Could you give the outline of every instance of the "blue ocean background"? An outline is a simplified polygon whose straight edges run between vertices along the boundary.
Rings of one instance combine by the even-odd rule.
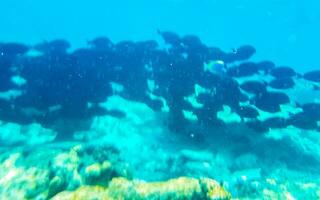
[[[320,31],[320,0],[162,0],[158,1],[142,0],[90,0],[57,0],[53,1],[33,0],[0,0],[0,200],[15,199],[54,199],[120,199],[125,195],[127,200],[152,199],[211,199],[320,199],[320,67],[319,63]]]
[[[226,50],[245,44],[251,44],[257,48],[256,60],[261,58],[273,60],[279,65],[287,65],[304,72],[318,67],[318,50],[320,46],[320,11],[320,3],[316,0],[303,1],[299,0],[261,0],[257,1],[243,0],[203,0],[199,1],[189,0],[167,0],[155,1],[141,0],[133,1],[127,0],[113,1],[95,0],[91,1],[77,0],[66,1],[62,0],[50,1],[33,0],[19,1],[6,1],[2,0],[0,10],[0,25],[1,29],[0,38],[4,41],[18,41],[31,43],[58,38],[68,39],[74,47],[84,45],[87,40],[100,36],[107,36],[114,41],[118,41],[126,39],[133,40],[153,39],[158,37],[155,30],[171,30],[181,34],[196,34],[207,44],[217,46]]]

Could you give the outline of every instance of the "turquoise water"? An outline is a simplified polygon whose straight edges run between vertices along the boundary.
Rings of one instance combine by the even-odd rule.
[[[307,2],[299,0],[248,1],[244,0],[229,0],[225,1],[215,0],[204,0],[197,2],[190,0],[167,0],[152,2],[144,0],[134,1],[110,1],[96,0],[92,2],[82,1],[59,1],[46,2],[38,0],[30,0],[26,1],[3,1],[0,12],[1,39],[5,41],[21,41],[29,43],[34,43],[46,39],[65,38],[71,41],[74,46],[83,46],[86,40],[105,35],[116,41],[127,39],[137,40],[146,39],[153,39],[157,37],[156,30],[172,30],[180,34],[195,34],[199,36],[208,44],[218,46],[226,50],[245,44],[252,44],[258,49],[257,59],[272,59],[280,65],[288,65],[300,70],[314,69],[318,68],[317,55],[317,50],[320,45],[319,35],[320,31],[318,27],[320,20],[319,12],[320,6],[318,0],[308,0]]]
[[[58,0],[51,2],[26,0],[1,2],[0,15],[0,199],[198,199],[320,199],[320,74],[318,58],[318,47],[320,43],[320,4],[315,0],[304,2],[296,0],[288,1],[202,0],[124,1],[66,1]]]

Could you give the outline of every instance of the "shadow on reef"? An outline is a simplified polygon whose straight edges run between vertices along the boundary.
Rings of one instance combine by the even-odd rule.
[[[217,140],[222,134],[226,134],[227,127],[233,124],[246,127],[240,135],[229,134],[230,143],[239,143],[243,152],[251,148],[257,140],[261,145],[255,153],[265,155],[264,145],[270,145],[282,151],[291,149],[290,145],[269,142],[263,137],[272,130],[278,130],[293,126],[299,130],[319,132],[320,106],[314,99],[309,102],[298,101],[293,91],[301,90],[316,93],[320,87],[320,70],[315,70],[301,75],[288,66],[277,66],[271,61],[252,62],[248,60],[257,52],[251,45],[243,45],[227,53],[216,47],[207,46],[195,35],[180,36],[172,32],[158,31],[166,44],[163,48],[155,41],[151,40],[134,42],[130,41],[113,42],[104,36],[88,41],[88,46],[71,51],[69,42],[61,39],[45,42],[32,46],[16,43],[0,43],[0,120],[4,122],[13,122],[21,124],[38,123],[45,127],[55,129],[58,133],[57,139],[63,140],[72,139],[75,131],[89,129],[92,118],[99,115],[110,115],[120,119],[127,115],[120,110],[104,108],[101,104],[111,96],[116,95],[131,101],[142,102],[157,112],[167,112],[166,126],[175,134],[200,143],[206,143],[208,139]],[[210,131],[217,129],[222,131]]]

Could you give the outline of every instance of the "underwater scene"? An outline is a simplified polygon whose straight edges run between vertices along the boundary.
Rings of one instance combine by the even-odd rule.
[[[197,200],[266,199],[309,200],[320,199],[320,67],[319,63],[320,29],[320,1],[285,0],[258,1],[238,0],[165,0],[156,2],[144,0],[93,1],[71,0],[42,1],[38,0],[8,1],[0,0],[0,200]]]

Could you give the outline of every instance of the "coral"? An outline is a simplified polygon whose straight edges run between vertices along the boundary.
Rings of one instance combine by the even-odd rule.
[[[43,147],[39,148],[25,148],[13,150],[7,149],[7,155],[0,154],[0,199],[48,199],[65,190],[73,190],[84,187],[86,185],[98,185],[107,186],[113,177],[125,176],[127,169],[120,164],[107,160],[109,153],[108,149],[96,146],[97,150],[93,151],[95,155],[89,150],[81,145],[76,145],[67,152],[64,145],[62,149],[55,147],[55,149]],[[95,154],[100,150],[100,156]]]
[[[95,163],[86,167],[85,169],[85,173],[84,175],[86,179],[86,183],[89,184],[103,183],[106,179],[108,180],[112,178],[112,173],[113,171],[111,163],[109,161],[105,161],[101,164],[99,163]]]
[[[107,191],[104,187],[98,186],[82,186],[74,192],[70,192],[66,191],[60,193],[51,199],[54,200],[111,200],[111,199],[108,195]]]
[[[63,180],[68,180],[66,184],[65,189],[73,190],[83,185],[95,185],[93,184],[106,185],[114,176],[125,176],[128,174],[125,167],[122,167],[122,165],[117,163],[114,166],[109,160],[105,160],[109,157],[109,152],[103,147],[99,147],[97,146],[92,149],[81,145],[77,145],[68,152],[63,152],[56,155],[53,160],[51,167],[53,174]],[[99,151],[100,155],[97,155]]]
[[[51,178],[48,189],[48,197],[51,197],[55,195],[61,191],[63,191],[66,184],[65,183],[64,179],[62,177],[56,176],[55,177],[54,176],[52,180]]]
[[[35,167],[27,168],[16,166],[16,164],[21,157],[21,154],[17,153],[9,156],[4,162],[0,164],[0,191],[1,199],[20,199],[29,198],[27,199],[35,198],[36,196],[40,197],[44,197],[43,193],[46,189],[48,184],[49,176],[49,171],[36,168]]]
[[[87,186],[81,187],[75,191],[69,192],[63,192],[55,196],[52,200],[75,199],[79,200],[96,199],[106,199],[110,200],[121,199],[133,199],[137,200],[142,199],[146,200],[150,199],[177,200],[199,199],[203,200],[208,199],[208,200],[231,199],[231,195],[226,191],[214,180],[205,178],[201,179],[189,178],[185,177],[181,177],[176,179],[172,179],[164,182],[147,182],[136,180],[131,181],[124,178],[113,178],[108,187],[94,186]]]
[[[201,178],[200,181],[200,183],[202,187],[202,191],[206,191],[206,198],[211,200],[226,199],[231,199],[231,195],[225,190],[215,181],[211,179],[207,178]]]
[[[131,199],[135,200],[144,199],[196,199],[231,199],[230,194],[217,182],[208,178],[191,178],[183,177],[171,179],[166,176],[158,176],[157,180],[170,180],[155,182],[148,182],[156,179],[147,179],[135,176],[133,180],[127,174],[128,169],[110,148],[95,145],[91,147],[80,145],[75,146],[69,150],[70,146],[66,147],[59,144],[59,148],[54,150],[47,147],[9,150],[11,148],[4,149],[0,155],[0,199],[65,199],[93,199],[120,200]],[[176,173],[177,177],[181,176],[200,177],[198,176],[186,175],[190,169],[201,170],[200,163],[206,164],[211,161],[207,177],[214,177],[223,183],[227,190],[231,192],[234,198],[243,199],[290,199],[319,199],[320,193],[320,178],[314,174],[303,174],[298,171],[292,171],[280,166],[275,170],[269,167],[268,177],[264,176],[266,171],[259,168],[249,168],[241,170],[242,160],[253,160],[251,155],[241,158],[232,174],[225,173],[219,165],[219,160],[225,164],[226,157],[214,155],[206,151],[184,150],[175,157],[169,158],[179,160],[158,165],[148,162],[139,164],[149,166],[155,170],[163,170],[169,173],[173,173],[166,166],[175,166],[177,172],[179,166],[182,173]],[[147,176],[154,176],[154,172],[148,171]],[[225,174],[222,180],[218,173]],[[156,158],[159,155],[154,155],[156,162]],[[200,173],[205,174],[203,169]]]

